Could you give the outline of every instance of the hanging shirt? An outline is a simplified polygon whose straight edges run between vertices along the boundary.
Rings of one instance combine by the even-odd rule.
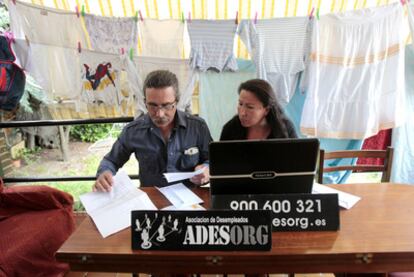
[[[229,120],[237,113],[238,97],[237,89],[240,84],[250,79],[255,78],[256,69],[252,61],[237,59],[239,71],[235,72],[223,72],[219,74],[212,72],[203,72],[199,74],[199,114],[206,122],[214,140],[218,140],[224,124]]]
[[[39,84],[45,91],[50,102],[70,102],[75,104],[76,111],[86,111],[89,106],[97,106],[102,105],[113,108],[122,114],[127,114],[129,108],[136,93],[134,83],[130,79],[134,77],[135,72],[131,70],[133,64],[126,55],[122,56],[91,51],[84,49],[79,54],[78,49],[53,46],[35,43],[31,43],[27,45],[26,41],[16,38],[16,42],[13,46],[18,62]]]
[[[16,5],[12,3],[8,5],[10,17],[10,27],[16,38],[25,39],[27,38],[30,43],[38,43],[55,46],[68,47],[76,48],[80,42],[82,48],[86,48],[86,36],[82,29],[81,20],[74,12],[49,8],[42,6],[16,1]]]
[[[259,20],[255,23],[250,20],[243,20],[240,25],[238,32],[241,38],[251,55],[256,65],[257,71],[257,77],[268,81],[272,86],[275,92],[277,101],[283,106],[289,102],[294,93],[296,86],[299,74],[305,67],[305,57],[309,50],[309,34],[308,29],[309,21],[308,17],[290,17],[288,18],[280,18]]]
[[[29,46],[24,39],[16,39],[16,43],[13,46],[18,62],[23,69],[28,72],[45,91],[48,99],[51,101],[60,101],[75,100],[79,98],[81,83],[81,73],[79,69],[79,54],[77,48],[70,48],[60,47],[31,42]]]
[[[126,64],[129,60],[127,55],[119,56],[121,55],[108,54],[92,51],[84,50],[80,55],[80,60],[79,69],[81,73],[82,82],[81,93],[81,98],[83,103],[97,105],[102,104],[109,106],[121,107],[123,101],[129,102],[133,96],[130,92],[121,90],[121,79],[122,74],[128,74]]]
[[[141,36],[142,48],[142,56],[160,57],[169,58],[182,58],[184,49],[184,23],[180,20],[157,20],[146,18],[143,20],[139,20],[139,31]]]
[[[379,130],[392,128],[401,124],[404,117],[403,97],[404,93],[404,60],[403,11],[400,2],[392,5],[322,16],[315,23],[313,33],[309,72],[309,86],[303,110],[300,127],[303,134],[316,137],[362,139],[376,134]]]
[[[135,54],[137,53],[138,35],[138,26],[134,17],[125,17],[121,18],[115,17],[107,17],[85,14],[84,19],[86,28],[88,32],[92,48],[97,51],[108,53],[117,54],[123,53],[121,49],[122,47],[126,53],[132,48]]]
[[[187,25],[191,44],[190,60],[190,64],[193,69],[197,69],[201,71],[207,71],[209,68],[219,72],[227,70],[232,71],[236,71],[238,68],[233,52],[234,38],[237,28],[237,26],[233,20],[190,20]]]

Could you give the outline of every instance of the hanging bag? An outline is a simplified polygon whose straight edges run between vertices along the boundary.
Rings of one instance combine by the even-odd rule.
[[[24,72],[19,66],[14,63],[15,57],[10,44],[12,40],[2,35],[0,37],[0,109],[8,111],[14,110],[17,106],[24,92],[25,84],[26,77]]]

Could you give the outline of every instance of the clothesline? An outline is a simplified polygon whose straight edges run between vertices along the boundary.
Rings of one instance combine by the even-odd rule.
[[[304,17],[257,20],[244,20],[237,24],[232,20],[192,20],[187,26],[178,20],[158,20],[148,19],[136,21],[131,19],[101,17],[88,14],[80,18],[74,13],[64,13],[17,1],[9,6],[12,30],[18,38],[28,37],[33,43],[25,49],[22,44],[17,50],[17,56],[26,61],[25,68],[34,74],[52,98],[78,100],[77,110],[87,110],[83,103],[96,104],[103,103],[110,106],[122,107],[123,112],[128,112],[127,106],[134,101],[140,110],[145,112],[142,93],[138,89],[150,66],[144,66],[137,60],[131,63],[119,55],[119,48],[134,49],[138,39],[138,30],[142,41],[142,51],[145,56],[165,58],[180,58],[183,50],[184,29],[188,29],[191,42],[190,65],[181,64],[183,71],[191,72],[181,81],[186,85],[182,90],[186,102],[179,102],[179,108],[188,109],[195,84],[195,79],[196,71],[204,72],[210,69],[220,72],[238,70],[233,51],[233,42],[236,33],[241,37],[255,63],[257,76],[270,82],[280,103],[286,105],[293,95],[299,75],[307,66],[311,77],[307,87],[309,91],[301,127],[303,133],[314,136],[359,138],[371,135],[380,129],[398,126],[399,120],[393,114],[394,106],[374,107],[386,90],[388,94],[386,103],[390,104],[396,96],[400,96],[402,87],[397,87],[394,74],[388,74],[387,79],[394,80],[382,87],[381,83],[371,82],[376,78],[384,79],[383,70],[387,69],[386,63],[392,62],[396,67],[401,65],[403,10],[401,4],[395,4],[340,14],[328,14],[315,21]],[[334,102],[339,111],[329,112],[339,117],[361,115],[359,127],[341,119],[343,126],[334,120],[325,120],[325,126],[321,129],[320,119],[325,116],[320,103],[325,103],[327,110]],[[79,44],[82,42],[103,53],[78,49],[79,55],[75,51],[61,46]],[[336,76],[327,77],[333,69],[327,69],[334,64],[337,75],[346,74],[344,81],[338,81]],[[349,94],[354,96],[346,100],[357,101],[344,106],[339,100]],[[127,75],[125,89],[121,88],[123,70]],[[361,113],[363,109],[368,108],[375,112]],[[360,96],[366,94],[373,98],[369,100]],[[354,87],[357,82],[362,82],[364,86]],[[350,59],[358,64],[347,64]],[[367,117],[377,117],[374,122]],[[381,61],[381,67],[373,65]],[[367,76],[358,72],[370,72]],[[59,72],[52,69],[59,66]],[[350,70],[356,65],[360,68]],[[156,66],[165,66],[165,62]],[[317,78],[324,78],[320,83]],[[350,83],[350,78],[356,82]]]
[[[190,12],[193,19],[229,19],[233,18],[238,10],[240,19],[253,19],[257,12],[258,19],[263,18],[267,18],[309,15],[313,7],[320,10],[320,14],[333,13],[391,4],[400,0],[283,0],[237,0],[239,1],[230,0],[122,0],[23,0],[26,2],[59,9],[75,11],[77,5],[80,10],[83,5],[86,13],[105,16],[134,16],[139,9],[141,11],[144,18],[163,19],[181,19],[183,12],[186,18]]]

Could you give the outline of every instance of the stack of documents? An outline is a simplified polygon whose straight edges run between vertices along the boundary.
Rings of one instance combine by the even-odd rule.
[[[146,193],[136,187],[126,173],[121,170],[114,177],[114,183],[111,192],[92,192],[81,195],[80,199],[87,212],[93,220],[99,231],[104,238],[110,235],[128,227],[131,225],[131,210],[158,210]]]

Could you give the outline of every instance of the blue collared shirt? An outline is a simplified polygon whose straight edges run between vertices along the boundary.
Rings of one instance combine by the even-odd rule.
[[[134,153],[139,163],[139,177],[141,182],[141,186],[164,186],[168,184],[162,174],[168,172],[193,171],[195,166],[203,163],[208,164],[208,146],[212,139],[208,128],[204,120],[198,117],[177,110],[175,117],[175,125],[167,143],[163,138],[160,129],[154,125],[148,114],[143,115],[138,118],[126,126],[108,154],[104,157],[99,166],[97,175],[108,169],[115,175],[118,170],[129,160],[131,154]]]

